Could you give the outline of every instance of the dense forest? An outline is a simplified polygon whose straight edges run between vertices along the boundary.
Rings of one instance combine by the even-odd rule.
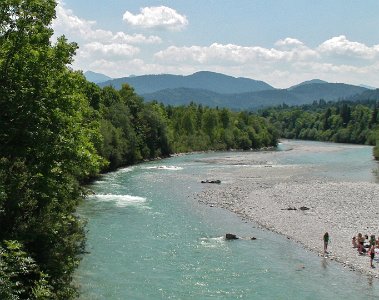
[[[100,172],[154,158],[167,156],[175,152],[215,149],[248,149],[275,146],[278,138],[277,131],[263,117],[193,104],[179,107],[164,106],[157,103],[146,103],[126,84],[119,91],[111,87],[101,88],[85,80],[83,73],[69,69],[78,46],[61,37],[53,44],[51,23],[55,15],[56,2],[52,0],[38,1],[6,0],[0,2],[0,232],[0,299],[73,299],[79,294],[72,282],[73,274],[85,249],[85,222],[76,214],[76,209],[87,193],[83,183],[97,176]]]
[[[266,109],[260,112],[263,117],[279,131],[279,135],[284,138],[335,142],[340,143],[351,143],[358,144],[375,145],[379,139],[379,100],[371,100],[355,102],[350,101],[326,102],[323,100],[319,100],[310,105],[305,105],[297,107],[290,107],[284,104],[278,107]],[[379,158],[378,147],[375,147],[374,154],[376,158]]]
[[[67,67],[71,62],[77,48],[74,43],[68,43],[64,37],[60,37],[53,45],[50,41],[53,32],[49,27],[55,15],[55,1],[25,1],[7,0],[0,3],[0,180],[0,299],[70,299],[76,295],[76,290],[71,285],[72,275],[79,262],[79,255],[83,252],[85,239],[83,222],[74,212],[86,193],[79,183],[87,177],[96,175],[104,164],[104,160],[97,153],[94,145],[101,140],[98,121],[94,112],[89,105],[82,87],[86,83],[80,73],[72,71]]]
[[[225,109],[211,108],[193,104],[175,107],[162,105],[155,102],[149,103],[144,103],[143,99],[137,95],[131,87],[126,84],[118,91],[111,87],[105,87],[101,89],[92,83],[87,83],[87,94],[94,111],[98,114],[99,118],[102,142],[96,145],[99,154],[109,162],[106,170],[112,170],[121,166],[133,164],[145,159],[152,159],[158,157],[165,157],[172,153],[196,151],[202,150],[255,149],[266,147],[275,146],[278,138],[277,131],[264,118],[244,112],[235,112]]]

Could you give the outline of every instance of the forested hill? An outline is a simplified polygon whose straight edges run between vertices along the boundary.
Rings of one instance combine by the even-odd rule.
[[[112,80],[112,78],[107,76],[103,74],[90,71],[86,71],[84,74],[84,75],[88,81],[96,83],[100,83],[105,81]]]
[[[361,94],[367,90],[367,88],[341,83],[312,83],[308,84],[303,84],[288,90],[302,100],[296,105],[308,104],[316,100],[317,101],[321,99],[328,101],[336,101]]]
[[[246,78],[238,78],[218,73],[201,71],[187,76],[165,74],[159,75],[148,75],[127,77],[109,80],[104,82],[98,83],[99,87],[110,86],[119,89],[124,82],[133,87],[136,93],[143,97],[147,101],[157,101],[164,104],[174,105],[187,105],[192,102],[213,107],[224,107],[236,110],[256,110],[261,108],[279,105],[283,103],[290,105],[298,105],[309,104],[316,100],[323,99],[327,101],[337,101],[343,99],[349,99],[370,90],[365,87],[341,83],[330,83],[319,79],[315,79],[302,82],[286,89],[277,89],[264,82]]]
[[[119,78],[99,83],[99,87],[111,86],[117,89],[121,88],[122,84],[126,83],[133,87],[137,94],[142,95],[142,94],[151,93],[168,89],[187,88],[197,90],[206,90],[218,93],[240,93],[274,89],[273,87],[262,81],[245,78],[238,78],[218,73],[205,71],[201,71],[187,76],[167,74],[155,75],[147,75]]]
[[[369,90],[363,87],[339,83],[311,83],[309,84],[303,84],[293,88],[287,89],[274,89],[259,91],[242,93],[228,94],[217,93],[212,91],[184,88],[166,89],[151,93],[141,95],[147,101],[157,101],[165,104],[176,105],[188,104],[191,102],[207,105],[213,107],[226,107],[235,110],[256,110],[261,108],[280,105],[284,103],[288,105],[298,105],[309,104],[316,100],[323,99],[327,101],[334,101],[359,95]]]
[[[363,92],[363,93],[348,97],[345,100],[356,102],[362,101],[373,100],[378,100],[379,98],[379,89],[370,89]]]
[[[328,82],[318,79],[311,79],[313,80],[308,80],[300,83],[291,87],[288,88],[288,90],[291,90],[304,85],[311,84],[316,84],[314,83],[319,84],[328,83]]]
[[[135,92],[141,96],[147,101],[157,101],[161,103],[172,105],[187,105],[192,102],[213,107],[224,107],[236,110],[255,110],[266,107],[279,105],[284,103],[288,105],[298,105],[309,104],[316,100],[323,99],[327,101],[336,101],[357,96],[369,90],[365,87],[352,85],[341,83],[330,83],[317,79],[306,81],[285,89],[276,89],[264,82],[245,78],[238,78],[218,73],[201,71],[188,76],[164,74],[160,75],[148,75],[119,78],[97,84],[101,87],[108,86],[112,86],[119,89],[123,83],[127,83],[134,88]]]

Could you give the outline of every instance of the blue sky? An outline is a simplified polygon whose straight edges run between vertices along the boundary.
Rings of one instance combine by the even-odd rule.
[[[264,81],[278,88],[285,88],[303,81],[317,78],[331,82],[341,82],[379,87],[379,0],[358,1],[354,0],[302,0],[201,0],[194,1],[188,0],[162,1],[118,0],[65,0],[59,2],[57,9],[57,18],[53,24],[56,35],[64,35],[71,41],[78,42],[79,48],[73,67],[84,71],[89,70],[102,73],[115,78],[133,75],[170,73],[187,75],[202,70],[214,71],[238,77],[246,77]]]

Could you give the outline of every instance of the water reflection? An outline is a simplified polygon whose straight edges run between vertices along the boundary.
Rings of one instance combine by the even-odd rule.
[[[321,265],[324,270],[326,270],[329,265],[329,262],[327,258],[326,257],[322,257],[321,260]]]

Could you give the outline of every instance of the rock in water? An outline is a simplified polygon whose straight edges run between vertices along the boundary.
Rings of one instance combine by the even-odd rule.
[[[228,233],[227,234],[226,232],[225,239],[228,240],[235,240],[239,238],[234,234]]]

